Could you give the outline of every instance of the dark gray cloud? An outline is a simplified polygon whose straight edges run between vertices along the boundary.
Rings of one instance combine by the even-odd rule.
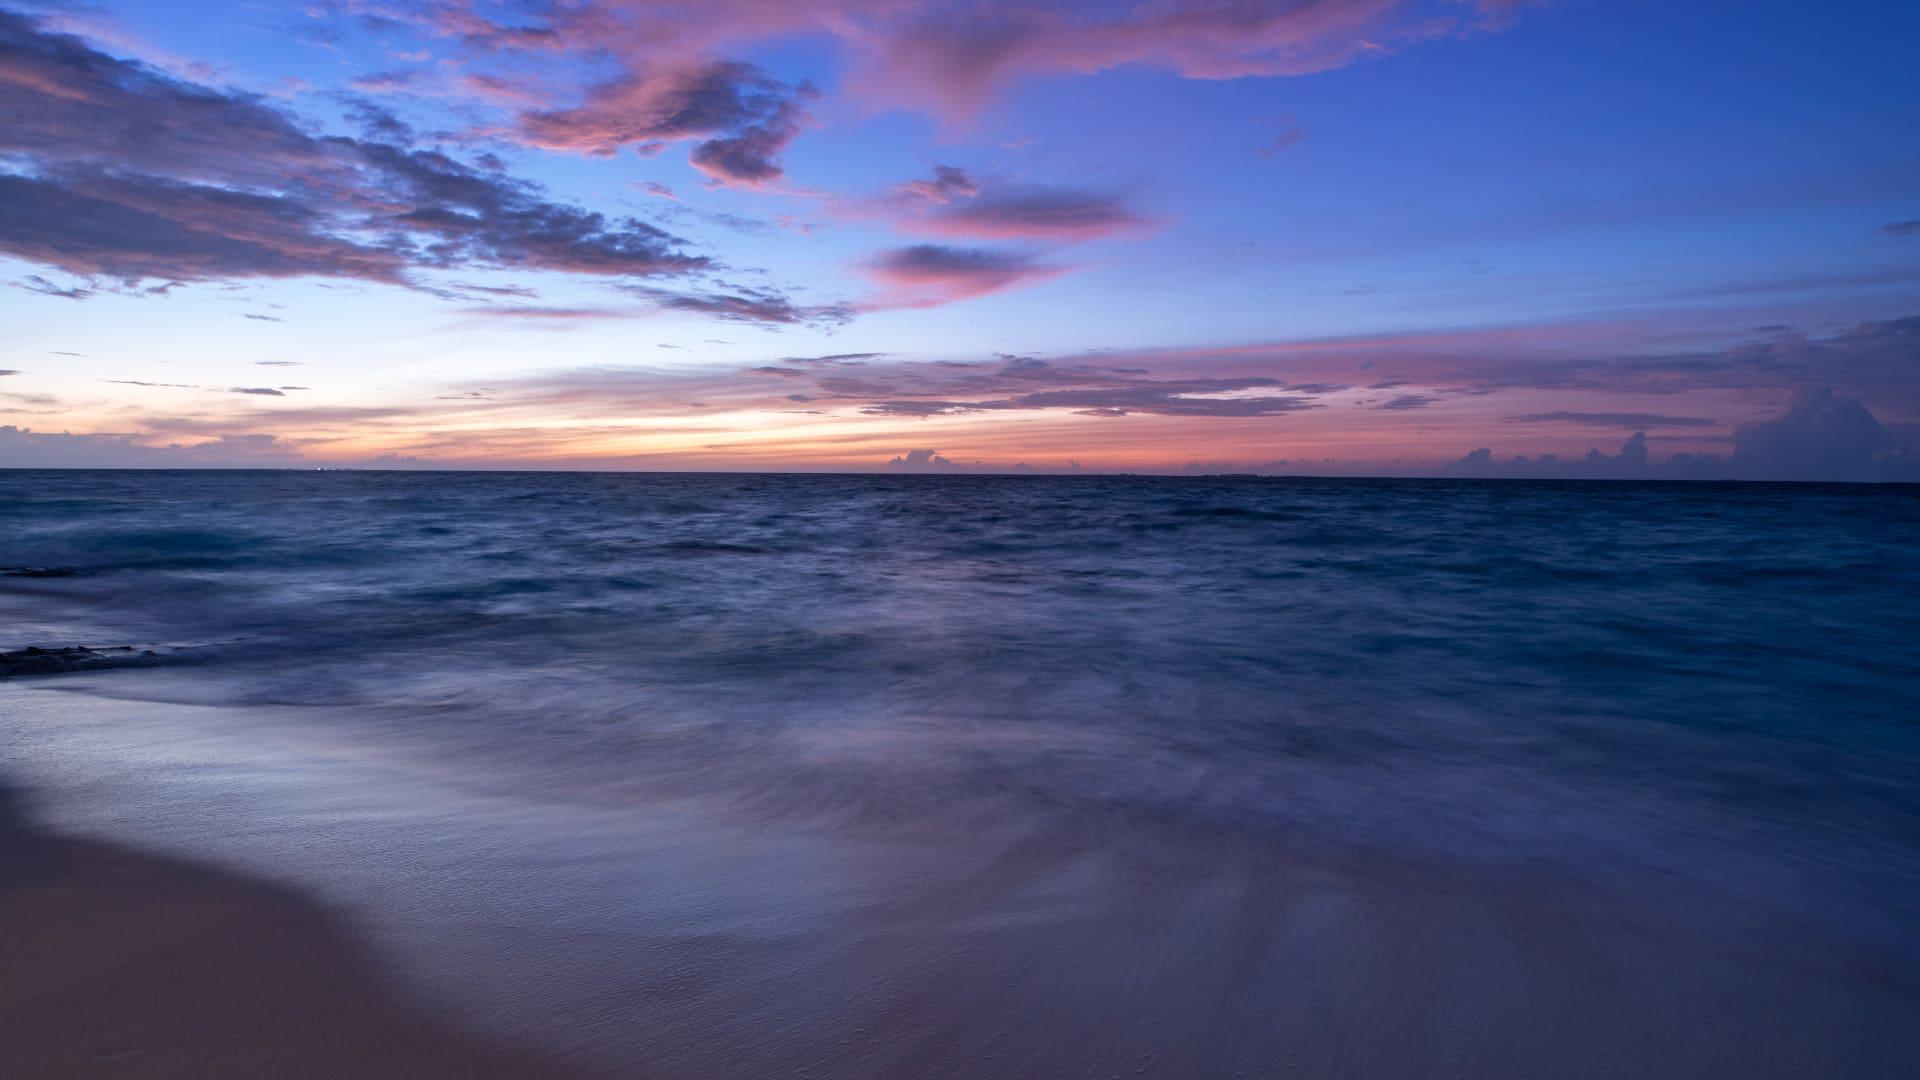
[[[219,434],[210,441],[192,444],[147,445],[131,434],[82,434],[38,432],[12,425],[0,426],[0,466],[18,468],[147,468],[281,466],[299,463],[298,449],[270,434]]]
[[[1099,415],[1122,416],[1133,412],[1172,416],[1263,417],[1322,407],[1308,396],[1269,392],[1246,396],[1203,396],[1233,394],[1252,389],[1275,391],[1285,388],[1281,381],[1264,378],[1157,380],[1144,380],[1138,385],[1072,390],[1050,390],[1021,395],[1011,399],[1014,408],[1070,408]]]
[[[1732,456],[1677,454],[1659,463],[1650,458],[1647,435],[1636,431],[1614,455],[1595,449],[1580,458],[1564,459],[1552,454],[1500,460],[1487,447],[1473,450],[1446,470],[1459,475],[1544,478],[1797,480],[1804,481],[1920,481],[1920,441],[1904,429],[1888,429],[1858,400],[1839,398],[1823,388],[1801,394],[1775,419],[1738,426],[1734,435]]]
[[[1783,329],[1758,340],[1715,351],[1593,358],[1552,364],[1499,363],[1469,368],[1464,372],[1480,388],[1522,387],[1609,390],[1660,394],[1681,393],[1697,389],[1806,390],[1830,387],[1847,393],[1920,405],[1920,317],[1911,317],[1862,323],[1821,337]]]
[[[404,231],[424,233],[424,239],[408,248],[421,264],[445,268],[471,265],[553,270],[624,277],[691,272],[711,267],[710,259],[680,253],[678,239],[656,227],[631,218],[618,219],[547,200],[537,187],[494,170],[464,164],[441,152],[362,142],[354,145],[387,184],[388,192],[413,206],[380,219]]]
[[[788,97],[766,115],[723,136],[706,140],[695,147],[688,158],[692,164],[717,182],[746,186],[760,186],[779,180],[785,174],[777,158],[799,132],[805,113],[795,97]]]
[[[222,389],[194,384],[184,384],[125,379],[108,379],[100,381],[112,384],[152,388],[215,390]],[[225,387],[225,392],[244,395],[278,397],[285,397],[285,391],[309,389],[307,387],[284,386],[280,387]]]
[[[1441,398],[1433,395],[1421,394],[1402,394],[1372,407],[1380,410],[1397,411],[1406,411],[1424,408],[1440,402]]]
[[[86,299],[95,294],[92,289],[76,286],[60,286],[38,275],[29,275],[22,280],[12,283],[17,288],[49,296],[66,299]]]
[[[920,244],[876,253],[867,264],[868,273],[890,289],[889,297],[877,303],[875,307],[930,307],[989,294],[1026,282],[1048,278],[1060,273],[1062,268],[1040,264],[1030,252]]]
[[[999,369],[976,374],[964,368],[957,374],[949,367],[933,378],[908,368],[866,376],[828,375],[818,378],[819,397],[864,400],[863,413],[903,417],[923,417],[993,411],[1036,410],[1067,410],[1089,415],[1117,417],[1133,414],[1243,418],[1271,416],[1321,407],[1309,392],[1269,377],[1154,379],[1116,373],[1113,369],[1081,365],[1058,366],[1030,357],[1009,357]]]
[[[1740,425],[1735,432],[1735,447],[1730,464],[1737,474],[1783,479],[1863,479],[1874,475],[1876,458],[1890,447],[1884,427],[1859,401],[1837,399],[1829,390],[1805,394],[1775,420]]]
[[[1899,237],[1907,237],[1920,235],[1920,219],[1914,219],[1889,223],[1882,226],[1882,231],[1889,235]]]
[[[929,226],[946,233],[985,238],[1074,240],[1093,238],[1145,224],[1145,219],[1112,194],[1076,189],[1033,187],[994,189],[930,216]]]
[[[461,294],[479,294],[483,296],[506,297],[525,299],[534,299],[539,296],[535,289],[516,285],[486,285],[455,281],[447,284],[446,288]],[[472,295],[462,295],[461,299],[471,299]]]
[[[970,238],[1074,241],[1091,239],[1146,224],[1148,219],[1131,208],[1121,196],[1109,192],[1034,184],[1013,184],[978,180],[959,167],[936,164],[930,178],[898,184],[882,197],[846,206],[854,212],[879,212],[898,216],[901,224],[918,230]]]
[[[315,156],[315,136],[287,114],[257,95],[230,93],[195,84],[143,64],[101,53],[76,36],[50,31],[29,15],[0,9],[0,68],[9,76],[0,82],[0,114],[7,117],[0,139],[6,151],[32,159],[40,168],[108,163],[127,171],[205,181],[223,181],[245,187],[272,188],[294,167],[307,167]]]
[[[1273,158],[1298,144],[1307,137],[1307,132],[1299,125],[1290,113],[1285,119],[1283,126],[1262,145],[1258,148],[1257,153],[1263,158]]]
[[[1635,432],[1616,454],[1609,455],[1595,448],[1580,458],[1564,459],[1554,454],[1544,454],[1536,458],[1517,456],[1507,461],[1496,460],[1488,447],[1475,449],[1447,467],[1447,472],[1470,476],[1529,478],[1613,478],[1617,479],[1652,478],[1645,433]],[[1719,459],[1711,459],[1711,464],[1717,468]],[[1689,456],[1685,461],[1690,465],[1695,460]]]
[[[796,364],[841,365],[858,365],[868,361],[883,358],[893,354],[881,352],[860,352],[858,353],[845,353],[806,357],[790,356],[781,358],[781,363]]]
[[[624,286],[625,291],[644,298],[664,309],[704,314],[725,321],[772,326],[803,324],[830,327],[844,324],[854,317],[856,309],[846,304],[807,305],[795,303],[790,297],[776,290],[734,285],[711,290],[679,291],[656,286]]]
[[[924,417],[963,413],[1072,412],[1112,418],[1136,414],[1250,419],[1275,416],[1320,407],[1315,391],[1263,376],[1154,378],[1101,365],[1056,365],[1031,357],[1008,357],[997,364],[876,362],[877,354],[851,353],[822,357],[798,357],[721,372],[660,369],[636,366],[578,368],[527,378],[504,387],[498,397],[513,408],[569,408],[629,416],[650,412],[678,413],[694,399],[734,408],[761,408],[776,404],[802,404],[831,411],[858,410],[875,416]]]
[[[336,276],[400,284],[407,261],[396,254],[327,235],[317,210],[275,197],[151,177],[118,175],[89,167],[69,167],[44,176],[0,175],[0,253],[81,275],[133,280],[164,278],[191,280],[249,277]]]
[[[711,262],[682,252],[677,237],[635,219],[613,219],[552,200],[537,186],[509,175],[494,161],[463,162],[438,149],[412,146],[402,125],[373,125],[364,137],[327,136],[263,97],[199,85],[131,60],[112,57],[21,14],[0,11],[0,144],[14,168],[0,176],[0,253],[79,275],[124,281],[321,276],[406,284],[420,270],[506,266],[625,277],[694,272]]]
[[[1712,427],[1719,423],[1711,418],[1628,412],[1597,412],[1553,411],[1549,412],[1516,415],[1502,418],[1504,423],[1563,423],[1634,430],[1669,428]]]
[[[1552,327],[1527,335],[1467,330],[1300,342],[1274,342],[1271,347],[1193,348],[1088,355],[1117,359],[1120,355],[1164,369],[1167,365],[1230,364],[1239,369],[1260,368],[1293,373],[1299,381],[1340,381],[1370,369],[1382,373],[1371,387],[1408,393],[1489,394],[1512,390],[1604,392],[1608,394],[1681,395],[1701,391],[1796,393],[1824,388],[1901,416],[1920,413],[1920,315],[1813,331],[1777,325],[1757,328],[1748,339],[1720,348],[1682,350],[1581,348],[1583,331]]]
[[[959,200],[971,198],[979,194],[980,186],[962,168],[935,163],[930,179],[909,181],[894,188],[894,197],[902,202],[937,205],[945,205]]]
[[[887,464],[889,468],[902,471],[954,471],[961,467],[932,449],[915,449],[906,451],[903,455],[890,459]]]
[[[868,415],[918,418],[1010,409],[1015,407],[1011,401],[986,401],[972,402],[930,399],[896,400],[877,401],[863,407],[861,411]]]
[[[486,317],[555,324],[562,324],[631,318],[640,313],[632,310],[603,307],[572,307],[529,305],[506,306],[491,305],[462,309],[463,314]]]

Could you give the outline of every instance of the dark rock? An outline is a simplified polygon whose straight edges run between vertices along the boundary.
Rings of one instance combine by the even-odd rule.
[[[98,649],[81,646],[46,648],[29,646],[19,650],[0,653],[0,678],[61,673],[103,668],[142,665],[155,662],[160,658],[151,650],[135,650],[131,645]]]

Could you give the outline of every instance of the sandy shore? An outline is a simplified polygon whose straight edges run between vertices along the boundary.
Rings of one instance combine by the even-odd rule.
[[[587,1075],[572,1066],[456,1029],[397,998],[372,961],[333,917],[287,889],[187,863],[41,832],[27,822],[14,795],[0,788],[0,1033],[0,1075],[19,1080],[77,1077],[293,1078],[298,1077],[577,1077]]]
[[[1888,929],[1839,924],[1757,876],[1722,890],[1618,876],[1605,884],[1547,867],[1360,850],[1303,836],[1249,839],[1010,802],[1004,815],[878,825],[834,815],[813,826],[718,799],[618,805],[519,793],[524,777],[436,759],[446,728],[384,729],[372,751],[348,714],[167,704],[38,691],[0,697],[0,770],[24,783],[53,832],[0,810],[0,1077],[535,1077],[580,1075],[572,1061],[622,1077],[920,1080],[1271,1077],[1277,1080],[1805,1080],[1908,1080],[1920,1055],[1920,993],[1902,894],[1849,910],[1885,914]]]

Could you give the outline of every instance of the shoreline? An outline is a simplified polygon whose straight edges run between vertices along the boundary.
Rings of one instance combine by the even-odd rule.
[[[277,781],[251,811],[274,806],[314,872],[298,878],[184,849],[140,820],[120,793],[100,829],[49,809],[62,833],[39,828],[0,795],[0,925],[32,930],[0,938],[0,1030],[31,1034],[0,1043],[0,1075],[28,1077],[706,1077],[791,1076],[898,1077],[1153,1076],[1548,1077],[1842,1076],[1893,1080],[1917,1043],[1905,1022],[1920,993],[1899,960],[1798,933],[1682,892],[1680,907],[1484,867],[1319,862],[1301,853],[1172,849],[1055,830],[915,857],[911,846],[878,852],[930,878],[923,886],[844,906],[803,891],[822,850],[785,863],[777,841],[744,850],[711,831],[689,862],[681,821],[660,835],[670,846],[599,846],[582,862],[523,836],[483,854],[447,833],[458,854],[421,861],[354,837],[295,839],[334,817]],[[425,886],[400,934],[441,933],[437,984],[479,1010],[403,981],[388,933],[331,914],[343,893],[387,903]],[[227,813],[243,833],[253,813],[228,792],[200,790],[194,814]],[[512,895],[511,918],[459,908],[482,893]],[[140,738],[105,753],[141,755]],[[503,824],[473,804],[483,831]],[[341,851],[368,866],[346,874]]]
[[[336,728],[309,708],[168,703],[102,693],[154,675],[144,671],[79,674],[0,689],[1,769],[35,794],[43,829],[0,797],[0,920],[34,932],[0,946],[0,1030],[32,1032],[32,1041],[0,1046],[0,1076],[568,1077],[590,1075],[712,1077],[1262,1076],[1570,1078],[1827,1075],[1893,1079],[1917,1043],[1907,1023],[1920,993],[1906,959],[1697,890],[1617,891],[1521,865],[1444,856],[1408,862],[1378,850],[1320,859],[1301,837],[1270,845],[1143,830],[1141,823],[1022,812],[1017,829],[815,829],[685,804],[656,813],[636,804],[550,801],[438,754],[441,728]]]
[[[0,783],[0,924],[10,928],[0,939],[0,1073],[20,1077],[420,1077],[545,1077],[583,1080],[595,1074],[577,1065],[450,1024],[400,995],[368,949],[339,918],[291,888],[184,861],[45,831],[30,821],[18,792]]]

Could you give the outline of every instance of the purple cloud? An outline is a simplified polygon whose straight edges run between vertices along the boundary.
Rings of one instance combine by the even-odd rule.
[[[1065,268],[1038,264],[1032,255],[1010,251],[922,244],[882,252],[870,259],[865,267],[870,275],[888,289],[888,294],[874,304],[878,307],[932,307],[981,296],[1060,274]]]
[[[887,464],[889,468],[904,471],[949,471],[959,468],[955,463],[931,449],[916,449],[906,451],[904,455],[891,458]]]
[[[48,296],[66,299],[85,299],[94,295],[93,290],[77,286],[60,286],[38,275],[29,275],[23,279],[12,283],[14,287]]]
[[[1665,428],[1691,428],[1716,426],[1718,422],[1708,417],[1676,416],[1649,413],[1553,411],[1504,417],[1501,422],[1524,424],[1534,423],[1555,424],[1570,424],[1638,430]]]
[[[1497,460],[1489,448],[1477,448],[1447,468],[1450,473],[1473,476],[1609,478],[1614,479],[1728,479],[1826,481],[1912,481],[1920,478],[1920,440],[1900,439],[1857,400],[1839,398],[1827,389],[1804,392],[1775,419],[1740,425],[1733,436],[1734,451],[1730,457],[1679,453],[1660,463],[1651,458],[1645,433],[1635,432],[1614,455],[1594,449],[1581,458],[1563,459],[1553,454]]]
[[[591,88],[581,103],[568,108],[523,111],[511,136],[537,147],[607,157],[628,146],[649,154],[672,142],[697,141],[689,160],[716,182],[740,186],[764,186],[784,176],[777,158],[806,121],[802,102],[814,93],[809,87],[792,87],[770,78],[750,64],[731,61],[708,61],[689,65],[666,66],[640,74],[628,74]]]
[[[836,326],[851,321],[856,311],[847,304],[808,305],[797,304],[789,297],[775,290],[738,286],[702,291],[677,291],[655,287],[629,286],[626,291],[649,300],[663,309],[704,314],[725,321],[771,326],[794,325]]]
[[[1111,193],[1075,188],[1028,184],[1008,184],[978,180],[958,167],[935,164],[931,178],[903,183],[878,199],[848,204],[843,208],[856,215],[878,212],[894,217],[899,227],[948,236],[987,239],[1082,241],[1146,226],[1148,219],[1128,206],[1122,198]]]
[[[961,199],[969,199],[979,194],[979,187],[962,168],[935,163],[931,179],[910,181],[895,187],[894,197],[901,201],[926,205],[945,205]]]
[[[928,230],[948,235],[990,239],[1022,239],[1085,240],[1139,227],[1147,221],[1111,194],[1076,189],[1024,187],[989,192],[924,218],[921,225]]]
[[[484,162],[476,165],[399,141],[319,135],[266,98],[200,86],[143,64],[106,55],[75,36],[53,32],[28,17],[0,10],[0,116],[0,152],[16,164],[0,178],[0,253],[86,277],[190,281],[253,277],[332,276],[404,285],[420,270],[494,266],[625,276],[685,273],[705,268],[710,260],[681,253],[677,237],[633,219],[616,220],[549,200],[537,187]]]
[[[1066,410],[1085,415],[1119,417],[1134,414],[1236,418],[1266,417],[1318,408],[1314,392],[1268,377],[1149,379],[1086,366],[1060,367],[1033,358],[1015,357],[993,372],[930,378],[908,369],[871,377],[826,376],[816,381],[822,397],[864,400],[863,414],[917,418],[983,412]]]

